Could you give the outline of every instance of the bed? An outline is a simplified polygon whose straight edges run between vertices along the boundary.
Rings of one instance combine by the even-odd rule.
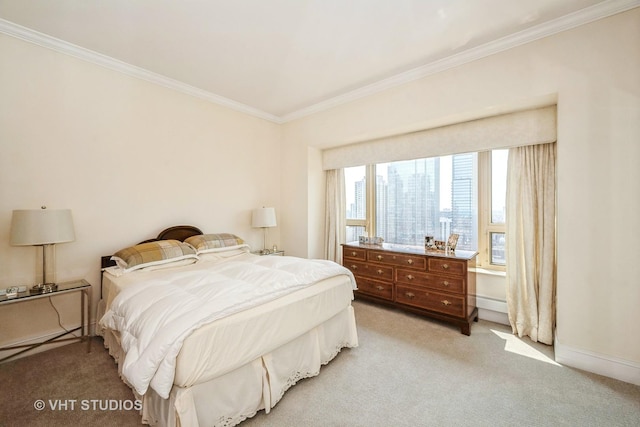
[[[103,270],[97,332],[118,364],[119,374],[141,402],[142,423],[169,426],[233,426],[263,410],[268,413],[298,380],[319,374],[321,366],[330,362],[344,348],[358,347],[358,340],[352,303],[355,280],[347,269],[329,261],[280,256],[263,256],[252,254],[241,238],[231,234],[205,234],[194,226],[176,226],[165,230],[156,237],[102,258]]]

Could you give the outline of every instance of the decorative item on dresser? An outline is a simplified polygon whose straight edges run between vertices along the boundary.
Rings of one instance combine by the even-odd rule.
[[[475,272],[471,271],[475,264],[476,252],[458,250],[454,252],[427,250],[423,247],[393,244],[373,245],[362,245],[357,242],[343,244],[343,265],[354,273],[358,287],[356,297],[386,304],[408,311],[449,322],[459,326],[463,334],[470,335],[471,322],[477,320]]]

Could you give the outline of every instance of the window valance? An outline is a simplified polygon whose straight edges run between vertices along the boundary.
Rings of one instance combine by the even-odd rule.
[[[494,149],[556,142],[556,105],[545,107],[515,112],[429,129],[331,148],[323,151],[323,169],[326,170],[346,167],[438,156],[460,153],[484,151]]]

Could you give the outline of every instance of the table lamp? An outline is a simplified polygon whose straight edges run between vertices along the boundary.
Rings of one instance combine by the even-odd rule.
[[[57,210],[48,210],[44,205],[41,209],[29,210],[14,210],[12,215],[10,244],[14,246],[42,246],[43,254],[43,279],[41,283],[33,287],[31,291],[50,292],[57,289],[57,285],[53,282],[47,281],[47,248],[50,247],[55,250],[54,244],[68,242],[75,240],[75,236],[71,211],[67,209]]]
[[[264,234],[263,248],[261,252],[263,254],[269,254],[270,252],[266,245],[267,232],[267,228],[277,226],[275,209],[272,207],[263,207],[253,210],[252,215],[252,227],[257,228],[263,228]]]

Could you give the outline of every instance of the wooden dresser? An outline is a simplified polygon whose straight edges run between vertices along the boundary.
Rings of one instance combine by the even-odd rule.
[[[470,335],[471,322],[477,320],[475,272],[471,271],[475,264],[477,252],[463,251],[448,254],[440,251],[426,251],[424,247],[392,244],[374,245],[361,245],[355,242],[343,245],[343,265],[354,273],[358,287],[356,297],[386,304],[430,317],[453,323],[459,326],[463,334]]]

